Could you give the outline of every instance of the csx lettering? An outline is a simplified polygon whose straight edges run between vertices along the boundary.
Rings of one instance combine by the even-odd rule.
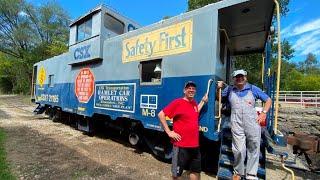
[[[89,50],[91,46],[92,45],[85,45],[87,46],[80,47],[75,49],[74,54],[74,59],[76,60],[80,59],[89,58],[90,56]]]

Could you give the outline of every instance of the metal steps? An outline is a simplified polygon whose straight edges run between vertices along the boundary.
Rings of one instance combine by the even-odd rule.
[[[232,137],[230,128],[224,128],[221,133],[222,133],[221,144],[220,149],[219,164],[217,176],[218,179],[232,179],[233,171],[233,165],[234,159],[232,151]],[[261,142],[261,145],[260,150],[261,150],[259,159],[259,165],[257,175],[259,179],[265,179],[266,177],[265,162],[266,157],[265,152],[265,148],[264,144],[266,143]]]

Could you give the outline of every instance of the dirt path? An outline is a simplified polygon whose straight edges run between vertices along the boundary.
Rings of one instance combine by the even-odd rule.
[[[34,107],[24,105],[18,97],[4,97],[0,96],[0,127],[3,127],[8,137],[6,145],[6,149],[8,153],[8,158],[15,175],[21,179],[97,179],[169,179],[169,175],[170,165],[157,160],[150,154],[146,152],[139,153],[135,149],[114,141],[105,137],[100,138],[87,136],[69,126],[59,123],[55,123],[42,116],[33,116],[32,111]]]
[[[49,120],[44,116],[35,116],[31,113],[34,108],[34,105],[23,103],[20,96],[0,96],[0,127],[4,129],[8,138],[6,144],[7,157],[14,174],[20,179],[145,179],[149,180],[170,179],[170,164],[165,163],[156,159],[147,151],[139,151],[138,149],[132,148],[126,143],[120,139],[115,139],[110,135],[104,135],[97,137],[91,137],[87,136],[67,125],[60,123],[55,123]],[[282,170],[277,160],[271,159],[267,164],[267,179],[291,179],[290,175]],[[297,179],[320,179],[320,176],[299,171]],[[216,179],[212,176],[208,176],[202,173],[202,179]]]

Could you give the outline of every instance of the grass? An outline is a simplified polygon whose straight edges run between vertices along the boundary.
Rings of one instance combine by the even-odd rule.
[[[10,171],[8,163],[6,161],[6,153],[4,148],[4,144],[6,136],[5,132],[0,127],[0,179],[2,179],[11,180],[16,179]]]
[[[85,171],[78,170],[72,174],[72,178],[71,179],[73,180],[80,179],[85,176],[89,174]]]

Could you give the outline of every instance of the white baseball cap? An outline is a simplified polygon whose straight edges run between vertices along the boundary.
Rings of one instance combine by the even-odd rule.
[[[232,77],[234,77],[238,75],[242,75],[246,76],[247,74],[247,72],[245,70],[241,69],[240,70],[236,70],[232,73]]]

